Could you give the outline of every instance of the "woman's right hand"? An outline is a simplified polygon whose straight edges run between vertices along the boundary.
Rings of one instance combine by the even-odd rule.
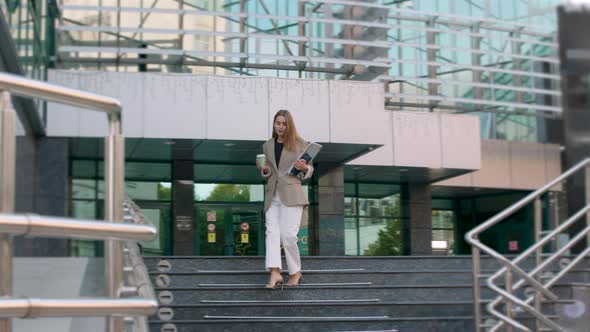
[[[263,173],[267,174],[269,172],[269,168],[268,166],[262,167],[261,168],[260,164],[258,160],[256,160],[256,166],[257,168],[262,170],[263,172]]]

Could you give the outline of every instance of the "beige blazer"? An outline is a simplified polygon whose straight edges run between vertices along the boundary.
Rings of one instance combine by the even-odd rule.
[[[298,177],[287,174],[288,169],[292,166],[297,157],[303,152],[308,143],[303,143],[298,145],[296,151],[289,151],[284,148],[279,162],[280,168],[277,169],[275,154],[275,140],[272,138],[263,144],[263,151],[266,157],[270,172],[271,173],[265,174],[261,172],[262,176],[267,179],[267,184],[265,188],[265,193],[264,208],[266,212],[269,208],[275,191],[278,191],[281,202],[287,206],[307,206],[309,203],[302,189],[301,181],[308,179],[313,175],[313,167],[309,165],[309,169],[304,176],[302,171]]]

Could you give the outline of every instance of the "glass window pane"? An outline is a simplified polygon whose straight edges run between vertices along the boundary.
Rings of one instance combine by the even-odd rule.
[[[130,198],[134,200],[171,200],[171,184],[168,182],[148,182],[130,181],[126,181],[126,191]]]
[[[79,219],[97,219],[96,212],[96,201],[78,201],[74,200],[72,203],[72,217]]]
[[[393,195],[380,198],[359,198],[359,208],[358,215],[362,216],[381,217],[399,217],[401,213],[399,201],[399,195]]]
[[[454,221],[454,215],[453,211],[436,210],[432,210],[432,228],[435,229],[453,229]]]
[[[455,235],[454,224],[455,216],[453,211],[445,210],[432,210],[432,247],[433,253],[444,254],[446,255],[454,253],[455,239]]]
[[[197,183],[194,185],[195,197],[195,201],[210,201],[219,202],[223,201],[234,202],[260,202],[264,200],[264,185],[237,184],[221,183],[215,184]],[[305,194],[307,195],[308,190],[307,186],[302,186]]]
[[[97,255],[97,250],[99,246],[98,241],[88,240],[71,240],[70,251],[72,256],[93,257]],[[72,203],[72,217],[79,219],[97,219],[96,212],[96,205],[95,201],[77,201],[75,199]],[[94,183],[96,181],[90,181]]]
[[[345,216],[350,215],[355,215],[357,214],[356,207],[357,202],[356,195],[355,190],[356,192],[356,185],[352,183],[345,183],[344,187],[345,193],[344,204],[344,214]]]
[[[125,162],[125,178],[135,181],[156,182],[167,182],[171,181],[172,171],[172,167],[170,163],[158,163],[136,162]],[[102,167],[101,170],[101,177],[102,175]]]
[[[93,257],[97,256],[98,241],[82,240],[72,240],[70,250],[71,256],[86,257]]]
[[[356,215],[356,198],[352,197],[345,197],[344,200],[344,215]]]
[[[401,221],[397,219],[365,218],[359,218],[359,226],[360,248],[361,255],[376,256],[385,256],[402,255],[403,245],[401,227]]]
[[[97,161],[77,160],[72,161],[72,177],[82,179],[95,179],[98,177],[97,170]]]
[[[97,185],[95,180],[90,180],[72,179],[72,199],[95,199]]]
[[[356,222],[356,218],[345,218],[345,255],[358,255],[358,242]]]
[[[454,237],[454,230],[433,230],[432,233],[433,249],[432,247],[433,253],[438,253],[445,254],[449,255],[454,253],[455,240]]]
[[[163,255],[163,238],[161,235],[161,226],[165,225],[164,220],[169,219],[167,216],[168,211],[164,209],[142,209],[142,212],[146,218],[158,231],[159,236],[155,239],[151,241],[146,241],[140,242],[144,250],[152,253],[156,252]]]

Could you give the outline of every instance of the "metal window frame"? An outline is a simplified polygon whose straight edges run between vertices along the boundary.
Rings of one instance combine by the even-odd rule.
[[[431,101],[463,103],[470,104],[501,106],[545,111],[557,113],[561,113],[561,107],[522,103],[512,102],[504,102],[492,100],[483,100],[464,98],[441,96],[420,95],[403,93],[385,93],[385,96],[391,98],[405,98],[423,100]],[[424,105],[424,107],[428,107],[428,105]]]
[[[394,24],[390,24],[390,28],[401,30],[412,30],[422,32],[430,31],[444,33],[461,35],[465,36],[480,37],[488,39],[493,39],[507,41],[523,42],[523,43],[540,45],[550,47],[557,48],[560,46],[556,43],[547,42],[533,39],[526,39],[510,37],[505,37],[497,35],[493,36],[487,35],[480,32],[463,31],[457,30],[446,29],[434,27],[428,27]],[[552,38],[555,36],[551,35],[544,38]],[[508,33],[514,30],[509,30],[507,31],[501,31]],[[441,22],[437,20],[438,23],[441,24]],[[484,27],[480,29],[485,30]],[[487,31],[493,31],[492,29]],[[404,18],[403,20],[408,20]]]
[[[140,33],[171,34],[195,35],[204,36],[218,36],[232,38],[245,38],[268,39],[293,41],[334,43],[337,44],[389,48],[394,46],[394,43],[381,41],[364,41],[347,39],[333,38],[309,37],[304,37],[263,33],[248,33],[212,31],[184,29],[139,28],[125,27],[89,26],[85,26],[70,25],[57,27],[56,30],[60,31],[81,32],[101,32],[124,33]]]
[[[58,53],[69,52],[85,52],[108,53],[112,53],[116,54],[123,53],[152,54],[163,55],[173,55],[184,56],[188,55],[197,56],[226,57],[230,57],[248,59],[263,59],[293,61],[301,61],[313,63],[328,63],[348,65],[358,65],[390,68],[390,63],[382,62],[348,59],[305,56],[295,56],[251,53],[210,52],[206,51],[185,51],[177,49],[154,49],[132,48],[120,47],[122,48],[110,47],[62,46],[58,48]]]
[[[515,75],[519,75],[549,79],[557,81],[561,80],[561,75],[546,74],[535,72],[525,71],[521,71],[506,69],[496,68],[488,66],[479,66],[459,64],[449,63],[433,62],[416,60],[394,59],[389,59],[391,62],[405,64],[427,65],[438,66],[438,67],[443,66],[463,69],[480,70],[485,72],[496,73],[503,73]]]
[[[464,52],[481,55],[492,55],[500,57],[504,57],[506,56],[514,59],[518,59],[529,60],[539,62],[547,62],[557,64],[561,63],[557,57],[543,57],[523,55],[512,53],[504,53],[500,52],[469,48],[453,47],[455,46],[438,45],[418,43],[396,42],[395,41],[394,46],[399,46],[421,48],[429,49],[446,50],[454,51],[459,52]]]
[[[520,87],[487,83],[480,83],[468,81],[463,81],[440,79],[434,79],[419,77],[395,76],[381,76],[378,78],[391,84],[398,83],[404,83],[404,81],[412,81],[430,83],[461,85],[481,88],[527,92],[529,93],[545,95],[550,95],[559,97],[561,96],[561,92],[555,90],[551,90],[532,88]]]

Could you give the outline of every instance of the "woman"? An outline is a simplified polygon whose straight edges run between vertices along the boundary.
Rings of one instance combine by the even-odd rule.
[[[265,264],[267,271],[270,271],[270,277],[266,288],[274,289],[278,285],[283,285],[283,278],[281,274],[281,255],[280,248],[281,242],[284,249],[289,275],[287,286],[300,285],[302,277],[299,250],[297,245],[298,239],[297,235],[300,226],[303,208],[309,204],[301,185],[301,180],[310,178],[313,173],[313,167],[307,164],[305,160],[297,160],[298,156],[305,150],[306,143],[297,133],[293,118],[288,110],[279,110],[274,117],[272,138],[263,144],[263,149],[266,159],[265,165],[260,165],[257,159],[257,166],[261,171],[262,176],[267,179],[265,192],[266,234],[266,257]],[[288,169],[293,166],[300,171],[299,176],[288,175]]]

